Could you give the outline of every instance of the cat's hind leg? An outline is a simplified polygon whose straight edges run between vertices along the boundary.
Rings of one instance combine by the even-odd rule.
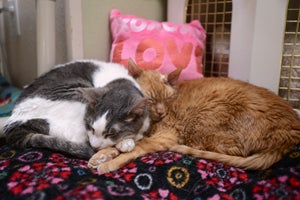
[[[95,153],[89,143],[85,142],[77,143],[67,140],[53,136],[38,134],[32,134],[31,138],[30,139],[30,144],[29,146],[40,148],[45,148],[58,151],[70,155],[80,158],[84,159],[88,159],[91,158],[94,153]]]
[[[68,140],[54,136],[49,135],[49,125],[47,121],[42,119],[32,119],[25,122],[17,121],[13,123],[6,126],[4,132],[6,138],[6,142],[11,145],[19,148],[32,147],[41,148],[45,148],[53,150],[58,150],[56,151],[67,153],[67,154],[81,158],[88,159],[94,154],[92,147],[85,141],[78,143],[72,142]]]
[[[23,148],[24,147],[28,147],[32,144],[30,139],[33,134],[37,134],[38,133],[46,135],[49,133],[49,125],[47,121],[42,119],[32,119],[30,120],[25,121],[27,122],[17,121],[13,122],[6,125],[5,126],[3,131],[6,139],[6,142],[11,145],[14,146]]]

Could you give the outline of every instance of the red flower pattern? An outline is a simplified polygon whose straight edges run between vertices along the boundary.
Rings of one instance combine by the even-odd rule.
[[[143,199],[146,200],[177,200],[179,199],[174,193],[169,191],[170,190],[159,189],[158,190],[154,190],[149,192],[150,193],[146,193],[142,194]]]
[[[148,154],[142,157],[141,160],[143,162],[149,164],[160,165],[164,164],[168,164],[176,161],[182,158],[182,155],[177,153],[169,152],[158,152],[156,153]]]
[[[198,159],[172,152],[160,152],[144,156],[116,171],[100,175],[87,167],[87,160],[83,160],[74,158],[69,158],[62,154],[52,152],[47,150],[27,149],[23,151],[6,146],[5,148],[0,147],[3,156],[11,152],[15,152],[10,157],[0,157],[0,197],[4,197],[7,199],[36,199],[39,197],[58,200],[75,198],[78,199],[98,199],[125,198],[134,199],[138,198],[149,199],[194,199],[199,196],[202,199],[224,199],[228,200],[237,199],[293,199],[300,200],[300,161],[299,157],[285,157],[282,166],[278,163],[266,172],[262,171],[246,171],[219,163]],[[174,172],[170,169],[185,169],[189,176],[188,182],[183,185],[174,184],[174,181],[181,180],[184,174],[179,171],[171,174],[172,180],[168,179],[168,172]],[[261,172],[266,176],[260,176]],[[287,167],[288,161],[291,166]]]
[[[254,196],[258,199],[287,199],[292,199],[297,196],[300,200],[300,189],[299,191],[300,185],[300,180],[295,179],[294,177],[284,176],[278,176],[280,177],[275,177],[269,180],[263,180],[258,182],[252,189]],[[285,192],[287,191],[293,191],[291,192]]]
[[[8,189],[16,195],[20,194],[23,195],[34,192],[42,190],[51,186],[52,184],[56,184],[61,182],[68,178],[71,173],[71,169],[66,164],[62,163],[55,163],[47,162],[49,163],[42,162],[38,162],[31,165],[26,165],[18,169],[17,171],[13,173],[9,180]]]
[[[137,170],[136,163],[130,162],[132,163],[130,163],[124,167],[114,172],[112,172],[104,174],[105,177],[110,177],[116,179],[117,179],[122,182],[127,182],[131,181],[136,174]]]
[[[80,186],[74,189],[61,195],[60,195],[53,200],[57,200],[72,199],[74,198],[72,197],[76,197],[76,200],[81,200],[94,199],[101,200],[99,199],[104,199],[102,192],[98,190],[96,186],[92,185],[88,185],[84,186]]]
[[[221,163],[213,162],[201,159],[197,161],[198,173],[200,173],[202,179],[205,180],[205,183],[211,185],[216,186],[218,190],[224,192],[227,190],[231,190],[233,186],[235,186],[244,183],[248,181],[248,177],[247,173],[243,170],[225,165]]]

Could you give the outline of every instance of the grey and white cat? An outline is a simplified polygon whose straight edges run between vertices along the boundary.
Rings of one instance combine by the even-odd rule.
[[[124,67],[118,64],[101,62],[92,60],[83,60],[68,63],[63,65],[59,65],[35,80],[27,87],[23,91],[16,103],[11,116],[6,123],[4,129],[4,133],[7,143],[17,147],[35,147],[52,149],[63,152],[82,158],[90,158],[96,150],[115,145],[123,152],[129,151],[133,149],[136,141],[142,138],[144,133],[149,127],[148,107],[146,99],[141,92],[139,86]]]

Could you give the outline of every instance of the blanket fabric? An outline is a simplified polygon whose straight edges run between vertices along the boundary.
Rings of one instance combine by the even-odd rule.
[[[219,163],[196,158],[171,152],[159,152],[146,155],[130,163],[118,170],[110,173],[100,174],[88,168],[86,160],[81,160],[48,150],[31,148],[23,149],[17,149],[4,144],[0,148],[0,199],[52,199],[56,200],[71,199],[185,199],[267,199],[300,199],[300,145],[269,169],[260,171],[246,171]]]

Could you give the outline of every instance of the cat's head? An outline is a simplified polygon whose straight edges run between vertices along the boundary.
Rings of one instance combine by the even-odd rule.
[[[167,112],[167,105],[170,101],[176,97],[177,91],[176,85],[180,74],[183,69],[179,68],[168,74],[163,75],[157,71],[153,70],[142,69],[136,65],[132,59],[129,59],[128,68],[129,74],[134,77],[140,86],[143,93],[148,99],[150,107],[150,117],[153,122],[159,121],[166,116]]]
[[[94,149],[97,150],[116,145],[117,144],[124,139],[132,139],[136,141],[141,139],[144,133],[148,130],[150,122],[148,104],[147,100],[137,88],[130,86],[132,88],[128,90],[126,83],[122,83],[121,86],[111,87],[107,86],[100,88],[80,89],[88,103],[85,119],[86,127],[88,131],[89,142]]]

